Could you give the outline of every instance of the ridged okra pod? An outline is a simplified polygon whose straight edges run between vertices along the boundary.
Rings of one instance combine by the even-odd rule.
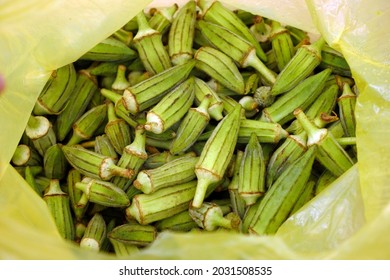
[[[24,144],[19,144],[16,148],[13,155],[11,159],[12,164],[16,166],[40,166],[42,162],[42,158],[34,148]]]
[[[78,171],[76,169],[72,169],[68,172],[66,180],[67,186],[67,190],[69,195],[70,205],[76,219],[76,221],[81,221],[87,209],[88,203],[83,205],[79,205],[80,200],[83,195],[82,191],[76,188],[76,183],[81,182],[82,178],[82,174]]]
[[[310,178],[307,184],[307,185],[295,204],[292,209],[289,215],[290,216],[297,212],[298,211],[314,197],[314,194],[315,180],[310,180]]]
[[[324,44],[325,44],[325,40],[321,37],[315,43],[308,45],[304,45],[299,48],[298,49],[295,54],[288,63],[278,75],[274,84],[271,91],[273,95],[278,95],[288,91],[292,89],[296,86],[303,80],[309,76],[314,69],[316,67],[320,64],[321,60],[321,50]]]
[[[200,105],[196,108],[190,108],[185,116],[181,122],[177,131],[176,139],[175,137],[170,148],[170,152],[174,154],[182,153],[186,151],[193,145],[204,130],[209,122],[210,118],[208,113],[208,109],[212,96],[210,95],[206,95]]]
[[[321,54],[322,59],[321,62],[318,67],[321,69],[330,68],[334,74],[349,77],[351,77],[351,70],[347,62],[342,54],[334,49],[325,44],[322,49]]]
[[[202,101],[205,97],[207,95],[211,95],[210,100],[210,104],[208,108],[208,112],[211,118],[212,118],[218,121],[222,119],[223,117],[222,113],[223,111],[223,103],[216,92],[205,82],[201,79],[194,77],[195,85],[194,83],[195,103],[199,106]]]
[[[126,89],[123,93],[123,96],[107,89],[102,89],[101,92],[104,96],[114,102],[118,107],[118,103],[123,103],[123,108],[125,111],[135,115],[144,110],[149,108],[157,103],[169,92],[176,86],[186,79],[195,65],[195,61],[191,60],[184,64],[175,66],[168,69],[145,80],[137,84]]]
[[[170,231],[187,232],[193,229],[198,227],[198,226],[195,221],[194,221],[190,215],[188,210],[179,213],[165,219],[161,220],[156,223],[156,228],[159,232],[168,230]]]
[[[233,212],[237,214],[239,217],[243,218],[246,208],[246,203],[242,196],[240,196],[238,191],[239,189],[239,182],[240,178],[239,173],[240,175],[241,164],[244,153],[243,151],[239,150],[237,150],[236,155],[233,173],[233,175],[229,183],[228,188],[229,197],[231,202]]]
[[[276,74],[272,71],[267,68],[264,64],[256,55],[256,51],[254,47],[251,43],[227,29],[219,25],[202,20],[198,20],[198,27],[201,31],[204,36],[210,41],[212,45],[233,59],[241,68],[251,67],[255,68],[259,73],[267,85],[273,85],[276,79]]]
[[[96,45],[87,52],[80,57],[80,60],[101,61],[128,61],[133,59],[138,56],[136,51],[135,51],[119,40],[114,38],[110,37],[103,40]]]
[[[317,180],[314,191],[315,195],[317,195],[321,192],[329,185],[338,178],[333,174],[333,173],[326,169],[326,170],[323,171]]]
[[[140,58],[146,70],[152,74],[156,74],[162,72],[167,69],[171,67],[171,62],[168,54],[163,44],[162,40],[162,36],[160,32],[151,28],[143,11],[141,11],[136,16],[138,24],[138,30],[136,34],[133,39],[133,45],[137,50]]]
[[[44,173],[47,178],[54,179],[59,179],[59,180],[63,179],[66,175],[68,164],[62,150],[62,144],[55,144],[46,150],[43,160],[43,163]]]
[[[130,127],[124,119],[118,118],[115,112],[114,104],[110,102],[107,106],[108,106],[107,111],[107,117],[108,121],[105,126],[104,131],[107,136],[112,144],[113,147],[117,154],[122,155],[124,148],[131,143],[132,139],[131,138],[131,132]]]
[[[266,56],[261,46],[257,40],[254,35],[240,18],[234,12],[223,6],[221,2],[217,1],[201,0],[197,2],[203,12],[202,14],[204,20],[220,25],[240,36],[251,43],[254,47],[256,51],[256,55],[262,60],[265,61],[267,60]]]
[[[168,7],[163,7],[157,10],[149,20],[148,22],[150,27],[153,29],[157,30],[159,32],[163,35],[167,32],[168,32],[172,22],[173,18],[173,16],[178,9],[178,6],[175,2],[174,4]]]
[[[146,118],[146,122],[144,126],[146,130],[150,131],[157,134],[164,132],[180,120],[187,113],[191,106],[193,102],[194,98],[194,79],[191,77],[185,81],[175,88],[170,92],[150,110],[147,113]]]
[[[285,66],[286,66],[293,56],[295,52],[292,40],[288,30],[284,27],[277,21],[272,21],[271,41],[272,45],[272,50],[274,54],[277,65],[279,71],[282,71]]]
[[[148,169],[151,169],[159,167],[168,162],[181,157],[185,157],[187,156],[192,157],[196,157],[196,153],[192,151],[190,151],[186,153],[178,155],[174,155],[168,151],[165,151],[157,153],[148,156],[147,160],[145,162],[144,167]]]
[[[72,128],[72,126],[76,120],[80,118],[87,108],[87,107],[95,92],[98,90],[96,77],[92,75],[86,70],[80,70],[77,75],[76,83],[66,106],[62,112],[58,116],[55,123],[56,133],[57,137],[59,141],[63,141]]]
[[[193,57],[193,42],[195,33],[196,11],[196,1],[191,0],[181,7],[174,17],[169,31],[168,40],[168,45],[169,55],[173,64],[176,65],[184,63]]]
[[[331,69],[326,69],[317,74],[307,78],[294,88],[277,99],[272,105],[268,107],[263,109],[262,114],[260,120],[263,121],[276,122],[282,125],[289,121],[294,120],[294,110],[299,107],[303,110],[307,109],[318,97],[321,93],[323,89],[325,83],[331,72]]]
[[[126,218],[130,220],[135,219],[141,224],[144,225],[167,218],[188,209],[190,201],[193,199],[197,183],[195,179],[192,181],[167,188],[161,189],[151,194],[138,194],[133,197],[130,207],[126,208]]]
[[[80,205],[84,205],[89,202],[92,202],[102,206],[111,207],[118,207],[120,208],[129,206],[130,202],[129,199],[124,191],[110,182],[93,179],[86,177],[82,181],[75,184],[75,187],[82,191],[83,191],[84,195],[80,198],[79,203]]]
[[[66,104],[69,98],[76,83],[76,72],[73,63],[70,63],[53,71],[49,79],[46,83],[37,100],[33,110],[33,115],[57,115],[62,111]]]
[[[128,87],[130,86],[130,83],[126,77],[126,71],[127,69],[125,65],[121,64],[120,63],[117,67],[117,70],[115,74],[115,79],[112,84],[111,86],[112,90],[117,91],[115,92],[121,93]]]
[[[106,239],[107,235],[107,228],[106,223],[102,215],[98,213],[95,213],[88,223],[83,236],[80,242],[80,246],[81,248],[97,252],[100,251],[103,241]]]
[[[305,112],[306,116],[311,120],[313,120],[317,117],[319,117],[321,113],[330,114],[334,110],[339,90],[337,85],[332,85],[323,89],[323,91],[318,97],[310,106]],[[297,120],[294,120],[289,126],[286,130],[290,133],[298,134],[304,131]]]
[[[284,130],[280,124],[276,123],[270,123],[262,121],[250,119],[242,119],[240,123],[237,142],[240,143],[248,143],[252,133],[255,133],[260,143],[277,143],[281,140],[286,138],[289,135],[287,131]]]
[[[337,177],[341,175],[351,167],[355,164],[348,154],[335,139],[331,132],[330,132],[325,128],[319,128],[314,125],[306,116],[302,110],[298,108],[294,112],[294,114],[307,134],[308,136],[307,147],[316,146],[318,147],[316,156],[316,160],[320,162],[324,167],[333,173]]]
[[[243,198],[246,203],[246,206],[253,205],[257,200],[261,196],[266,192],[265,185],[266,167],[263,154],[262,148],[255,133],[252,133],[249,141],[245,148],[244,154],[240,166],[239,177],[238,194]]]
[[[66,158],[71,165],[80,172],[84,175],[90,177],[103,180],[110,180],[114,176],[119,176],[127,178],[131,178],[135,172],[133,170],[120,167],[117,166],[115,161],[110,157],[104,156],[84,148],[78,144],[74,146],[63,146],[62,148]]]
[[[145,149],[146,139],[146,135],[144,127],[140,124],[135,130],[135,134],[134,141],[130,144],[124,148],[123,153],[120,158],[117,164],[120,167],[133,170],[135,172],[131,178],[125,178],[116,176],[111,180],[114,184],[124,190],[125,190],[131,185],[133,181],[136,177],[139,171],[148,157],[147,153]]]
[[[196,61],[196,68],[204,72],[227,88],[231,90],[237,94],[244,94],[245,89],[245,85],[244,80],[241,74],[233,60],[228,56],[224,53],[217,49],[207,46],[205,46],[200,48],[195,52],[194,57]]]
[[[272,154],[269,160],[267,167],[266,185],[269,190],[273,183],[280,175],[289,165],[300,157],[307,149],[306,140],[307,142],[307,136],[305,131],[297,135],[289,135],[285,140]]]
[[[47,118],[43,116],[34,116],[30,115],[27,126],[25,130],[26,135],[30,138],[37,152],[43,157],[48,148],[57,143],[56,137],[51,121]]]
[[[134,186],[142,191],[143,193],[148,194],[152,193],[160,189],[168,187],[179,184],[185,183],[193,180],[196,178],[195,171],[195,165],[199,158],[197,157],[180,157],[180,158],[170,161],[159,167],[152,169],[145,169],[140,171],[137,176],[136,180],[134,182]]]
[[[280,226],[284,223],[299,197],[303,192],[306,186],[310,176],[316,153],[317,147],[312,146],[299,158],[287,167],[284,171],[272,185],[266,193],[260,203],[248,231],[253,234],[261,235],[266,234],[272,234],[276,233]]]
[[[235,213],[235,218],[231,219],[224,217],[222,209],[218,205],[214,203],[208,202],[203,202],[200,208],[189,207],[189,214],[197,224],[200,227],[207,231],[213,231],[220,227],[228,229],[238,230],[241,222],[239,218]]]
[[[51,179],[48,190],[43,197],[51,214],[53,218],[59,233],[64,239],[71,240],[75,240],[75,230],[72,216],[69,201],[69,195],[62,191],[60,185],[59,180],[55,179]]]
[[[356,100],[356,96],[353,92],[350,87],[346,82],[343,87],[343,91],[341,96],[339,97],[337,101],[339,109],[339,114],[340,120],[344,130],[346,136],[353,137],[355,137],[356,124],[355,113]]]
[[[155,227],[151,225],[141,225],[134,221],[132,221],[116,227],[108,233],[108,238],[127,245],[146,246],[152,243],[156,239],[157,235],[157,231]]]
[[[102,155],[109,157],[110,157],[115,161],[117,161],[119,157],[114,148],[111,142],[106,134],[101,134],[103,135],[96,136],[94,141],[93,142],[93,147],[95,152]]]
[[[233,155],[237,140],[238,133],[240,125],[240,120],[241,106],[238,104],[232,112],[227,115],[220,121],[210,137],[207,141],[205,146],[195,167],[195,171],[197,178],[197,186],[195,196],[192,205],[194,208],[200,207],[204,199],[207,189],[211,184],[216,183],[222,179]]]
[[[90,139],[94,136],[94,134],[107,120],[107,104],[103,104],[92,108],[83,114],[72,126],[73,132],[71,137],[67,144],[68,145],[73,145],[78,144],[83,141]]]

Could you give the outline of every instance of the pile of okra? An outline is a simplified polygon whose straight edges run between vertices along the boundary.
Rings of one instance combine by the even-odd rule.
[[[40,94],[12,159],[12,164],[26,181],[46,203],[61,236],[86,250],[108,252],[123,257],[148,247],[162,232],[227,231],[250,235],[273,235],[287,219],[351,167],[357,160],[354,112],[357,90],[348,65],[342,54],[331,48],[322,37],[314,40],[304,31],[244,10],[231,10],[218,1],[189,1],[183,6],[174,5],[142,11],[121,28],[95,46],[77,60],[54,71]]]

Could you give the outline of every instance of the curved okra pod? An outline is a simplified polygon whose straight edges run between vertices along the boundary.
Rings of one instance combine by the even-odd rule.
[[[288,30],[282,26],[278,21],[272,21],[271,41],[272,45],[272,50],[275,56],[275,60],[276,60],[279,71],[282,71],[283,69],[288,63],[294,55],[295,51],[291,37]]]
[[[31,139],[34,146],[38,153],[43,156],[48,148],[57,143],[56,135],[53,129],[52,123],[46,117],[42,116],[30,116],[27,126],[25,130],[27,136]]]
[[[316,67],[320,64],[321,60],[321,50],[326,41],[322,37],[314,43],[309,45],[304,45],[299,48],[298,49],[295,54],[288,63],[278,75],[274,84],[271,91],[273,95],[278,95],[288,91],[292,89],[296,86],[303,80],[309,76],[314,69]]]
[[[136,16],[138,24],[138,30],[136,34],[133,39],[133,45],[137,50],[140,58],[146,70],[154,75],[159,73],[171,67],[171,62],[168,54],[163,44],[162,40],[162,36],[160,32],[151,28],[143,11],[141,11]]]
[[[49,188],[45,194],[44,194],[43,198],[46,203],[49,210],[53,218],[59,233],[64,239],[71,240],[75,240],[75,229],[69,202],[69,197],[66,193],[61,190],[60,184],[58,179],[51,179],[50,181]]]
[[[308,136],[307,147],[314,146],[314,145],[318,147],[317,151],[316,160],[320,162],[323,166],[333,173],[336,176],[340,176],[351,167],[355,164],[348,154],[335,139],[331,132],[324,128],[318,128],[307,118],[305,114],[302,110],[298,108],[294,112],[294,114],[307,134]]]
[[[124,148],[131,143],[132,139],[131,138],[131,134],[130,127],[124,119],[118,118],[115,112],[114,104],[109,101],[107,111],[107,117],[108,121],[104,129],[105,134],[108,138],[117,154],[122,155]]]
[[[261,235],[266,234],[274,234],[284,222],[287,218],[299,197],[306,187],[309,179],[316,154],[317,146],[312,146],[299,158],[287,167],[284,171],[272,185],[260,202],[256,212],[249,227],[248,231],[253,234]]]
[[[60,114],[67,102],[71,94],[76,83],[76,72],[73,63],[70,63],[53,71],[50,78],[45,85],[38,98],[34,107],[33,112],[34,115],[46,115],[44,114],[56,115]]]
[[[191,0],[181,7],[174,17],[169,31],[168,44],[169,55],[173,64],[176,65],[184,63],[193,57],[193,42],[195,33],[196,11],[196,1]]]
[[[104,156],[97,153],[84,148],[78,145],[74,146],[63,146],[62,148],[66,158],[71,165],[80,172],[84,175],[90,177],[103,180],[110,180],[114,176],[119,176],[127,178],[131,178],[135,172],[133,170],[120,167],[115,164],[116,162],[110,157]]]
[[[184,64],[172,67],[145,80],[126,89],[123,93],[123,95],[116,93],[107,89],[101,89],[101,93],[107,98],[114,102],[116,106],[120,106],[118,104],[122,103],[124,110],[134,115],[156,104],[171,90],[186,79],[195,65],[195,61],[191,60]]]
[[[67,144],[69,146],[77,144],[85,140],[91,139],[94,135],[94,134],[100,127],[102,125],[107,121],[107,104],[101,104],[103,105],[96,106],[92,108],[83,114],[72,126],[73,132],[71,137]]]
[[[67,104],[63,110],[58,116],[55,123],[56,129],[56,134],[59,141],[63,141],[72,128],[72,126],[76,120],[80,118],[87,108],[88,105],[96,91],[98,90],[96,77],[92,75],[86,70],[80,70],[77,75],[77,80],[70,97],[69,98]]]
[[[211,184],[219,182],[223,177],[233,155],[237,140],[238,133],[240,125],[240,121],[241,105],[237,105],[232,112],[227,115],[220,121],[210,137],[207,141],[198,161],[195,168],[195,172],[198,180],[196,191],[192,206],[196,208],[201,206],[206,193],[207,189]]]
[[[246,146],[245,150],[240,166],[239,177],[238,194],[243,198],[246,203],[246,206],[253,205],[257,200],[260,196],[264,195],[265,191],[265,184],[266,168],[262,148],[259,143],[256,134],[253,132],[248,143]]]
[[[227,88],[231,90],[237,94],[244,94],[245,90],[245,85],[244,80],[241,74],[233,60],[228,56],[224,53],[217,49],[205,46],[200,48],[195,52],[194,57],[196,61],[196,68],[204,72]]]
[[[149,20],[148,22],[150,27],[155,30],[159,32],[163,35],[168,31],[171,25],[173,18],[173,16],[178,9],[178,6],[175,2],[174,4],[168,7],[164,7],[157,10]]]
[[[219,25],[202,20],[198,20],[198,27],[201,31],[204,36],[218,49],[223,52],[230,57],[239,64],[239,66],[244,68],[248,67],[252,67],[256,69],[262,77],[264,81],[267,85],[273,85],[276,79],[276,74],[272,71],[268,69],[260,59],[256,56],[256,52],[255,47],[251,43],[227,29]]]
[[[129,220],[136,219],[140,224],[144,225],[170,217],[189,208],[189,202],[193,199],[195,192],[197,182],[194,180],[189,182],[166,188],[161,189],[151,194],[138,194],[133,197],[130,207],[126,208],[126,218]]]
[[[254,47],[256,51],[256,55],[262,60],[266,62],[267,58],[261,46],[258,41],[253,34],[241,19],[232,11],[223,6],[220,1],[199,0],[198,4],[203,11],[203,19],[210,22],[223,26],[251,43]]]
[[[237,214],[241,219],[244,215],[246,207],[246,203],[242,196],[240,196],[238,191],[239,189],[239,180],[240,168],[242,160],[244,153],[243,151],[237,150],[233,173],[233,175],[229,183],[228,188],[229,195],[232,207],[233,212]]]
[[[129,199],[124,191],[110,182],[93,179],[86,177],[80,182],[76,182],[75,187],[80,190],[85,194],[79,199],[79,205],[85,205],[89,201],[97,204],[102,206],[111,207],[127,207],[130,203]]]
[[[344,130],[346,136],[353,137],[355,137],[356,124],[355,113],[356,100],[356,96],[353,92],[350,87],[346,82],[343,87],[343,91],[341,96],[339,97],[337,101],[339,109],[339,114],[340,120]]]
[[[59,179],[59,180],[63,179],[66,175],[68,165],[64,154],[62,150],[62,144],[55,144],[46,150],[43,160],[43,163],[44,173],[47,178],[54,179]]]
[[[157,235],[157,231],[155,227],[151,225],[141,225],[134,221],[132,221],[119,226],[118,226],[113,229],[108,233],[108,237],[111,241],[115,240],[116,241],[127,245],[146,246],[152,243],[156,239]]]
[[[200,105],[196,108],[190,108],[186,115],[181,122],[177,132],[176,138],[174,139],[170,148],[170,152],[174,154],[182,153],[189,149],[194,143],[198,138],[204,130],[209,122],[210,118],[208,113],[208,109],[211,99],[211,95],[206,95]]]
[[[133,142],[125,147],[121,156],[117,164],[120,167],[133,170],[135,172],[131,178],[125,178],[116,176],[111,180],[114,184],[124,190],[125,190],[131,185],[133,181],[136,177],[141,167],[142,167],[148,156],[145,149],[146,139],[146,135],[144,127],[141,125],[135,129],[135,137]]]
[[[270,106],[263,109],[262,114],[260,120],[263,121],[276,122],[282,125],[291,120],[295,118],[293,112],[298,107],[304,110],[310,106],[322,92],[325,83],[331,72],[331,69],[326,69],[317,74],[307,78],[294,88],[288,92],[284,94],[279,98]]]
[[[104,219],[101,214],[97,213],[90,219],[88,223],[83,236],[80,242],[80,247],[89,250],[94,251],[96,252],[101,250],[102,244],[103,242],[106,238],[107,232],[107,228],[106,223]]]
[[[228,229],[238,230],[240,226],[241,222],[240,218],[236,214],[231,220],[223,216],[223,212],[221,208],[217,204],[209,202],[203,202],[200,208],[190,207],[189,209],[189,213],[198,226],[208,231],[213,231],[220,227]]]
[[[197,157],[181,157],[166,163],[159,167],[153,169],[149,169],[141,170],[138,174],[136,179],[133,184],[136,188],[140,189],[143,193],[148,194],[152,193],[160,189],[168,187],[179,184],[185,183],[193,180],[196,178],[195,171],[195,165],[199,158]]]
[[[187,113],[191,106],[193,102],[194,98],[194,79],[191,77],[185,81],[175,88],[170,92],[157,104],[153,108],[147,112],[146,118],[146,122],[144,126],[146,130],[158,134],[164,132],[176,123]]]

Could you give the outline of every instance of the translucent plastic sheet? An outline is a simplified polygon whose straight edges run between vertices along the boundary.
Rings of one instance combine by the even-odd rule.
[[[274,237],[258,237],[227,233],[210,233],[162,234],[152,246],[133,257],[137,259],[390,259],[390,185],[387,180],[389,174],[390,144],[390,58],[390,2],[386,0],[371,1],[355,0],[275,0],[250,1],[226,0],[221,2],[260,14],[323,36],[329,44],[342,52],[350,65],[360,92],[357,105],[357,135],[359,163],[350,170],[286,222]],[[6,79],[6,91],[0,95],[0,237],[0,259],[102,259],[114,257],[104,254],[90,254],[63,240],[59,236],[44,203],[30,188],[9,164],[10,159],[26,125],[29,114],[40,91],[48,78],[50,71],[75,60],[97,43],[122,26],[151,1],[105,1],[101,0],[55,1],[41,0],[27,1],[16,0],[0,2],[0,72]],[[163,1],[157,0],[150,5],[161,6],[178,1]]]

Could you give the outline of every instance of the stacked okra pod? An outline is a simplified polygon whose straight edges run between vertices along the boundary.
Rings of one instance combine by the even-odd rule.
[[[31,186],[46,202],[61,236],[88,250],[108,252],[124,257],[149,246],[162,231],[204,231],[225,230],[254,235],[274,234],[284,221],[345,172],[357,161],[354,114],[357,92],[349,67],[342,55],[328,46],[322,37],[312,43],[306,32],[246,11],[231,11],[217,1],[189,1],[180,8],[176,5],[140,13],[119,30],[97,45],[75,62],[55,70],[39,97],[12,160],[13,165]]]

